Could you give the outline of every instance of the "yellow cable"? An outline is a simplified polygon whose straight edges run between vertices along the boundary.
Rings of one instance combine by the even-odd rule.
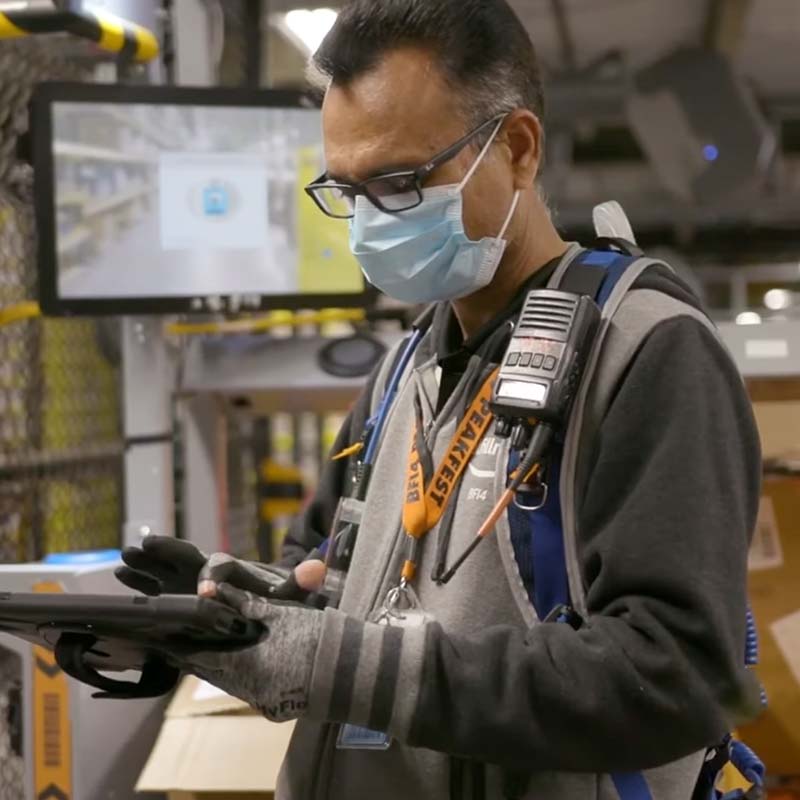
[[[172,323],[165,326],[166,332],[171,335],[183,336],[217,334],[234,334],[263,332],[280,327],[300,327],[306,325],[321,325],[337,322],[359,322],[365,319],[364,309],[326,309],[321,311],[301,313],[279,312],[266,316],[219,322],[185,323]]]
[[[336,461],[343,460],[361,452],[365,447],[363,442],[359,442],[349,447],[348,447],[332,457],[331,460]]]
[[[38,303],[31,301],[0,309],[0,327],[20,321],[37,317],[41,315],[41,311]]]
[[[221,322],[191,323],[175,323],[166,325],[166,333],[177,335],[230,334],[267,331],[279,327],[298,327],[306,325],[322,325],[338,322],[359,322],[365,319],[364,309],[326,309],[318,312],[303,313],[277,312],[270,316]],[[0,309],[0,326],[40,316],[41,311],[38,303],[31,301]]]

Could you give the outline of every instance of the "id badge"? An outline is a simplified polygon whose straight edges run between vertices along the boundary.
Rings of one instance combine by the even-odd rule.
[[[385,751],[391,747],[391,739],[388,734],[353,725],[343,725],[340,730],[336,745],[337,749],[350,750],[362,750]]]
[[[349,563],[363,516],[365,502],[352,498],[341,498],[332,522],[331,533],[334,544],[332,554],[338,559],[346,559]]]
[[[388,626],[409,627],[421,626],[428,621],[428,617],[420,606],[416,595],[410,587],[395,588],[390,591],[381,609],[370,618],[372,622]],[[392,739],[388,734],[353,725],[342,725],[337,740],[337,749],[385,751],[391,747]]]

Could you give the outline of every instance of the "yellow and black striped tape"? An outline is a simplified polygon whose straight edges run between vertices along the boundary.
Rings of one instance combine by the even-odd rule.
[[[273,461],[266,461],[261,464],[259,489],[260,499],[260,513],[262,521],[273,522],[281,517],[294,516],[302,510],[305,493],[302,472],[296,467],[279,464]]]
[[[67,32],[94,42],[101,48],[107,51],[120,53],[122,57],[144,62],[154,59],[159,54],[159,44],[155,34],[143,27],[101,10],[59,10],[43,8],[33,8],[15,11],[0,12],[0,39],[21,37],[43,33]]]

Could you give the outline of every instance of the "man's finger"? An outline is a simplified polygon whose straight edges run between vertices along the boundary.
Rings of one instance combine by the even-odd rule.
[[[271,615],[270,608],[278,608],[280,604],[274,605],[267,599],[239,589],[228,584],[223,583],[218,586],[217,599],[239,612],[243,616],[251,620],[261,622],[267,629],[267,622]]]
[[[199,571],[198,580],[198,595],[205,597],[212,597],[216,596],[217,586],[224,578],[224,573],[227,568],[225,565],[234,560],[232,556],[226,554],[216,553],[211,555]]]
[[[163,580],[171,580],[170,576],[190,576],[191,588],[185,589],[194,593],[197,574],[206,562],[206,556],[191,543],[169,537],[151,537],[144,538],[141,550],[135,548],[129,549],[122,558],[134,568],[156,574]]]
[[[136,591],[149,596],[159,596],[161,593],[161,582],[156,578],[149,574],[138,571],[127,566],[122,566],[115,569],[115,577],[126,586]]]
[[[297,584],[304,590],[312,593],[319,592],[322,588],[325,580],[327,568],[324,562],[316,560],[309,560],[298,565],[295,571],[295,576]]]
[[[255,598],[252,594],[226,583],[220,583],[217,588],[217,599],[242,613],[244,608],[248,605],[252,603]]]
[[[211,556],[200,573],[198,584],[198,594],[207,597],[214,597],[220,584],[225,583],[241,590],[247,591],[259,596],[266,597],[272,593],[274,582],[270,580],[269,574],[258,569],[250,567],[247,563],[236,559],[226,554],[216,554]]]
[[[177,570],[171,563],[160,560],[138,548],[126,548],[122,553],[122,559],[125,564],[132,569],[141,572],[145,572],[165,581],[175,577]]]
[[[269,598],[274,601],[298,603],[304,601],[308,594],[298,583],[295,572],[292,572],[282,583],[273,587],[270,593]]]
[[[193,544],[184,540],[168,537],[151,535],[144,538],[142,542],[142,550],[147,554],[161,561],[168,563],[182,563],[188,565],[195,566],[199,569],[206,562],[206,556]]]

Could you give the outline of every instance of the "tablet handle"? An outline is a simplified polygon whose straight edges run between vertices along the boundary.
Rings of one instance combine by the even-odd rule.
[[[176,686],[181,672],[158,658],[150,658],[144,663],[139,683],[114,680],[103,675],[85,663],[84,657],[97,642],[96,638],[90,635],[74,633],[62,633],[54,649],[56,663],[66,674],[83,683],[103,690],[92,697],[107,699],[141,699],[159,697],[168,693]]]

